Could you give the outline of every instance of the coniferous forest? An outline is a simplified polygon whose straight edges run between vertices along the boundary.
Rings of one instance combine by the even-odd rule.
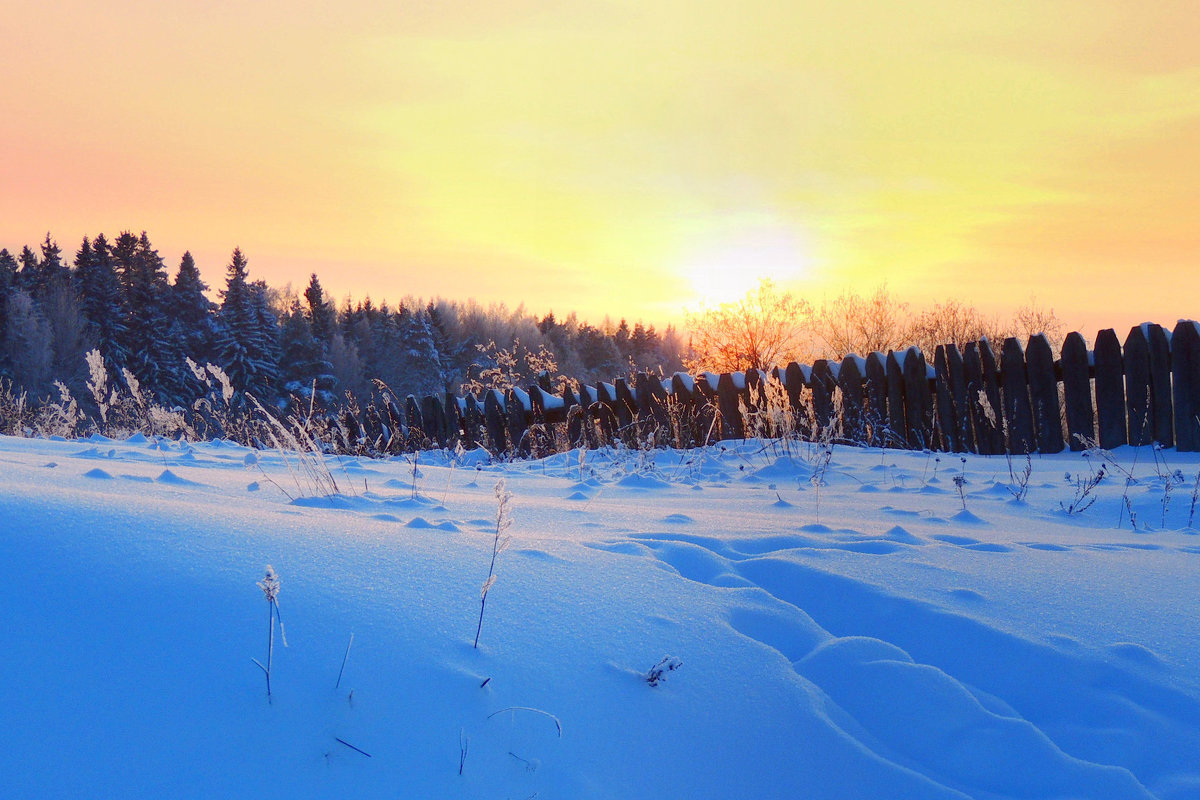
[[[673,371],[681,368],[684,343],[671,326],[661,334],[652,326],[604,323],[600,328],[569,315],[561,320],[551,313],[539,318],[524,309],[437,298],[430,301],[406,298],[395,306],[366,299],[337,303],[327,295],[315,273],[301,293],[252,279],[247,255],[235,247],[225,270],[225,284],[211,293],[190,253],[185,252],[173,273],[147,236],[126,231],[110,239],[104,234],[84,238],[73,255],[66,255],[49,233],[39,247],[25,246],[18,255],[0,249],[0,384],[9,407],[34,408],[69,394],[83,404],[104,405],[96,382],[107,382],[107,392],[133,390],[134,397],[165,409],[188,410],[213,389],[204,365],[216,365],[227,376],[233,407],[254,400],[280,409],[294,403],[331,411],[346,403],[363,403],[379,388],[399,397],[522,384],[545,370],[558,379],[608,380],[636,369]],[[88,369],[91,350],[103,357],[103,377]]]

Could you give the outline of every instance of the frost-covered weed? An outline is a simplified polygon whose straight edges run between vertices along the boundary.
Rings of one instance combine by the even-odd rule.
[[[662,659],[649,670],[644,677],[647,683],[652,687],[656,687],[665,680],[667,673],[672,672],[680,668],[683,663],[680,659],[672,656],[667,656]]]
[[[1198,471],[1194,482],[1190,500],[1189,512],[1187,526],[1188,529],[1193,529],[1193,525],[1198,503],[1200,500],[1200,471]]]
[[[267,662],[265,666],[255,658],[251,660],[263,670],[265,675],[268,699],[271,699],[271,671],[273,659],[273,646],[275,622],[279,622],[281,639],[285,647],[287,646],[282,620],[279,613],[278,598],[280,587],[280,581],[272,566],[267,564],[264,577],[255,584],[263,591],[268,604],[268,645]]]
[[[1007,489],[1016,502],[1023,502],[1028,494],[1030,480],[1032,472],[1032,460],[1030,454],[1026,453],[1026,462],[1024,468],[1019,472],[1014,469],[1012,455],[1006,451],[1005,455],[1010,479]]]
[[[506,534],[513,522],[510,505],[514,493],[507,491],[505,479],[501,478],[496,485],[494,491],[498,503],[492,553],[487,577],[482,585],[480,593],[480,614],[473,646],[477,650],[488,595],[496,580],[496,565],[498,556],[511,544],[511,537]]]
[[[1096,488],[1106,475],[1106,466],[1103,462],[1098,469],[1091,471],[1086,475],[1078,472],[1073,476],[1069,471],[1065,475],[1065,481],[1073,487],[1073,498],[1068,502],[1059,501],[1060,508],[1070,515],[1079,514],[1091,507],[1098,497],[1094,492]]]
[[[33,423],[33,428],[37,435],[45,437],[54,436],[65,438],[73,438],[78,435],[83,416],[77,404],[66,385],[59,381],[55,381],[54,385],[60,395],[57,401],[44,402],[38,410]]]
[[[342,492],[329,467],[324,452],[319,442],[309,430],[309,419],[303,420],[294,415],[287,416],[286,425],[260,403],[256,397],[246,395],[266,425],[264,433],[269,439],[273,448],[279,451],[292,478],[299,496],[333,496]],[[295,499],[290,493],[283,491],[291,499]]]

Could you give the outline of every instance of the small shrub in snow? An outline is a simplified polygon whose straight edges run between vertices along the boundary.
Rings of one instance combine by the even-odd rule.
[[[498,503],[492,553],[487,577],[481,588],[480,598],[481,604],[479,619],[473,647],[477,649],[488,595],[496,580],[496,575],[495,571],[498,555],[506,549],[511,542],[511,538],[505,534],[512,524],[512,516],[509,507],[513,494],[506,489],[506,482],[502,477],[497,483],[494,490]]]
[[[1006,457],[1010,479],[1008,487],[1009,492],[1017,502],[1023,502],[1028,493],[1030,478],[1032,471],[1032,460],[1030,454],[1026,454],[1026,464],[1023,470],[1019,472],[1014,470],[1011,455],[1006,452]]]
[[[1074,493],[1072,500],[1066,503],[1060,501],[1060,507],[1069,515],[1079,514],[1091,507],[1097,498],[1093,492],[1106,475],[1105,465],[1101,464],[1097,470],[1086,475],[1077,472],[1074,476],[1069,472],[1065,474],[1065,479],[1069,484],[1073,484]]]
[[[658,686],[665,678],[668,673],[674,671],[682,666],[682,660],[672,656],[667,656],[662,659],[649,670],[645,676],[646,682],[652,687]]]
[[[957,475],[952,479],[959,494],[963,512],[967,510],[965,498],[965,486],[966,480],[964,475]]]

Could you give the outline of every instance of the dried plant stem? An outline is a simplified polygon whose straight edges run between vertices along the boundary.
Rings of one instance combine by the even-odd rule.
[[[351,632],[348,643],[335,686],[336,691],[340,686],[340,682],[342,678],[354,638],[354,634]]]
[[[489,592],[496,580],[495,569],[498,556],[506,547],[510,540],[503,534],[511,525],[512,519],[507,507],[512,497],[512,493],[505,490],[505,483],[502,478],[495,487],[495,492],[498,502],[496,525],[493,541],[493,549],[490,562],[488,575],[481,589],[481,602],[480,613],[473,648],[477,649],[487,600]]]
[[[508,707],[492,713],[487,717],[490,719],[500,714],[508,712],[523,711],[542,715],[547,717],[553,721],[556,726],[558,737],[562,738],[562,728],[561,721],[554,715],[540,709],[529,707],[512,706],[514,707]]]
[[[353,750],[369,758],[372,757],[371,754],[353,745],[338,737],[334,737],[336,741]]]

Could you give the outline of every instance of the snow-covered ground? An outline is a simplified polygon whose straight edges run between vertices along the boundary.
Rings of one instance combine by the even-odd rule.
[[[217,442],[198,446],[137,438],[122,442],[0,439],[0,791],[4,798],[90,797],[473,798],[1200,798],[1200,537],[1188,525],[1200,456],[1121,448],[1081,514],[1064,512],[1103,455],[1034,457],[1025,501],[1014,499],[1026,461],[980,458],[834,447],[826,470],[821,448],[745,442],[685,453],[578,452],[533,462],[493,466],[474,456],[422,455],[416,469],[404,459],[329,461],[340,495],[311,498],[295,457]],[[494,539],[499,478],[513,494],[511,546],[499,555],[477,650],[472,647]],[[267,660],[268,604],[256,583],[269,563],[278,571],[286,648],[276,632],[269,702],[263,674],[251,659]],[[682,663],[651,687],[645,674],[668,655]]]

